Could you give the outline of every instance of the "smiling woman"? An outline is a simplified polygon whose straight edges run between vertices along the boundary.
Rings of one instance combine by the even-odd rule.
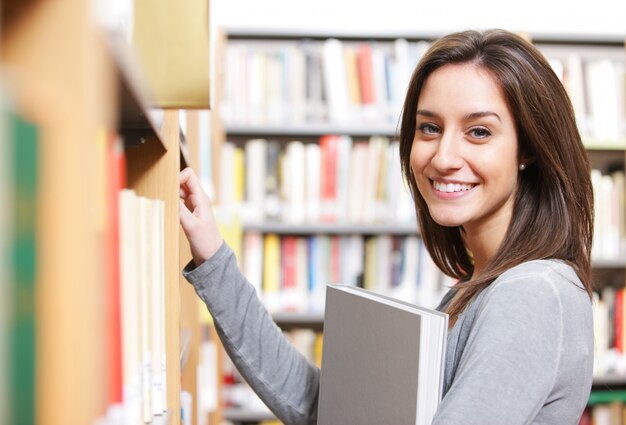
[[[462,226],[469,250],[474,253],[474,272],[477,276],[486,259],[493,256],[504,237],[511,219],[517,184],[518,163],[524,160],[518,158],[518,144],[515,122],[496,80],[488,71],[475,64],[445,65],[433,73],[425,84],[418,102],[416,130],[411,152],[411,168],[417,186],[428,207],[429,214],[438,225],[449,227]]]
[[[437,265],[448,274],[459,279],[464,290],[447,309],[453,318],[462,311],[470,300],[506,270],[529,260],[555,258],[563,260],[573,267],[588,293],[591,294],[590,262],[593,216],[593,198],[588,160],[577,129],[573,111],[566,92],[546,60],[535,47],[509,32],[495,30],[483,33],[467,32],[452,34],[436,42],[415,70],[406,99],[403,113],[400,149],[404,172],[413,194],[425,241]],[[473,188],[456,196],[450,196],[448,183],[469,184]],[[445,182],[447,192],[440,190]]]
[[[592,235],[593,200],[589,166],[566,92],[542,55],[529,43],[509,32],[497,30],[481,33],[472,31],[452,34],[436,41],[418,64],[410,83],[402,115],[400,153],[403,169],[414,198],[422,236],[433,259],[444,272],[459,281],[446,295],[438,308],[451,316],[446,355],[443,398],[431,425],[478,425],[577,424],[590,393],[593,359],[593,330],[590,296],[590,254]],[[252,287],[238,269],[233,251],[222,241],[208,200],[191,169],[181,172],[181,222],[191,246],[194,259],[183,272],[211,311],[224,346],[244,377],[276,415],[286,424],[316,424],[320,371],[296,351],[277,328]]]
[[[435,42],[413,74],[403,109],[400,152],[404,173],[412,191],[423,238],[434,261],[445,273],[460,280],[444,298],[438,309],[449,312],[451,328],[449,335],[444,398],[433,423],[439,424],[544,423],[577,424],[588,397],[591,384],[593,349],[591,309],[590,255],[593,230],[593,196],[590,179],[590,169],[568,96],[545,58],[529,43],[508,32],[496,30],[481,33],[470,31],[450,35]]]

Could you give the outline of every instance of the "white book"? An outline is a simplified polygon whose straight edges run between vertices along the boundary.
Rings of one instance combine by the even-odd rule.
[[[367,167],[369,148],[367,142],[354,142],[351,152],[350,159],[348,206],[348,221],[354,223],[362,222],[364,218],[365,201],[366,193],[365,193],[367,185],[363,183],[368,179]]]
[[[158,200],[159,225],[158,226],[158,243],[159,247],[158,252],[160,256],[160,261],[158,285],[160,293],[159,301],[161,306],[160,309],[160,321],[159,326],[160,330],[160,349],[161,353],[160,357],[161,391],[161,395],[162,399],[161,404],[164,412],[167,408],[167,334],[166,325],[167,321],[166,312],[166,287],[165,264],[165,201]]]
[[[245,146],[246,184],[246,207],[242,212],[242,220],[247,221],[260,221],[264,218],[265,204],[265,187],[267,147],[267,141],[263,139],[252,139],[247,142]]]
[[[401,38],[394,41],[395,66],[396,70],[395,77],[395,84],[394,88],[395,92],[394,98],[396,102],[396,107],[400,108],[406,94],[412,71],[412,65],[409,59],[410,55],[409,48],[409,44],[407,40]]]
[[[377,208],[378,187],[380,176],[380,168],[381,154],[383,147],[383,142],[381,137],[374,136],[370,138],[368,150],[367,166],[363,184],[364,186],[364,198],[363,221],[369,223],[375,221]]]
[[[310,143],[305,146],[305,203],[306,207],[305,210],[306,220],[309,222],[317,222],[320,218],[320,179],[321,163],[320,148],[318,144],[314,143]]]
[[[266,90],[266,82],[264,78],[267,67],[264,55],[258,51],[253,50],[247,53],[248,61],[247,77],[248,77],[247,85],[248,95],[247,99],[248,107],[248,112],[246,121],[250,124],[263,124],[263,112],[265,108],[264,90]]]
[[[618,99],[617,90],[617,80],[615,63],[609,59],[602,59],[588,62],[586,68],[586,79],[591,117],[591,128],[593,137],[603,142],[614,142],[620,138],[620,124]]]
[[[607,304],[599,298],[598,294],[594,292],[593,297],[592,309],[594,334],[595,340],[595,345],[597,352],[594,356],[594,375],[601,375],[605,373],[606,369],[603,364],[606,354],[609,349],[609,321],[610,319]]]
[[[306,65],[305,54],[299,45],[290,44],[286,49],[287,61],[287,79],[289,88],[287,93],[289,103],[287,106],[288,116],[285,121],[294,124],[304,123],[306,118],[305,114],[306,110],[305,106],[306,98]]]
[[[250,232],[245,232],[243,244],[243,271],[245,276],[255,289],[260,298],[262,294],[263,262],[263,237],[261,233],[252,231]]]
[[[423,241],[420,241],[419,266],[419,279],[417,300],[419,304],[433,309],[437,305],[441,291],[441,281],[443,275],[432,259]]]
[[[299,141],[292,141],[287,144],[285,159],[285,173],[283,173],[283,184],[285,188],[285,192],[287,204],[285,211],[285,221],[292,223],[300,223],[305,221],[305,148],[303,143]]]
[[[363,236],[359,235],[349,235],[351,236],[342,237],[341,242],[342,256],[342,282],[348,285],[357,286],[359,278],[363,276],[364,270],[365,246]]]
[[[264,89],[265,100],[255,106],[259,118],[259,122],[266,124],[277,125],[282,122],[282,113],[284,109],[284,93],[283,86],[287,77],[285,73],[282,57],[277,54],[266,54],[262,56],[262,84],[261,89]]]
[[[615,259],[619,257],[620,240],[619,239],[619,224],[616,218],[619,214],[617,202],[617,189],[611,176],[603,174],[601,182],[601,190],[600,197],[602,206],[600,211],[595,212],[600,215],[601,241],[601,246],[602,258],[607,259]],[[624,190],[622,187],[620,190]]]
[[[140,316],[140,332],[139,336],[141,361],[142,413],[145,422],[150,422],[152,415],[152,356],[151,352],[152,346],[151,324],[152,318],[151,299],[150,271],[150,254],[148,241],[150,236],[149,219],[149,200],[141,195],[138,199],[138,207],[136,211],[136,225],[138,229],[138,250],[139,256],[138,260],[139,270],[138,280],[139,290],[138,309]]]
[[[377,43],[371,43],[372,59],[372,65],[374,85],[374,96],[376,105],[378,120],[375,122],[383,124],[387,122],[387,114],[389,107],[389,98],[386,81],[385,72],[385,54],[381,45]]]
[[[235,184],[235,178],[234,174],[235,170],[235,152],[236,148],[233,142],[226,142],[222,144],[220,151],[219,187],[219,205],[226,208],[231,208],[236,204],[235,195],[236,191],[234,186]]]
[[[121,321],[122,345],[123,383],[123,400],[126,422],[128,424],[135,424],[142,420],[141,387],[141,359],[139,303],[139,287],[138,283],[139,269],[138,265],[139,255],[138,223],[136,218],[138,206],[137,198],[133,190],[125,189],[119,192],[120,271]]]
[[[200,110],[198,113],[198,148],[199,174],[200,184],[212,201],[215,202],[215,188],[213,180],[213,158],[215,154],[213,151],[211,144],[211,136],[212,132],[211,123],[211,111],[205,110]]]
[[[153,415],[161,415],[165,409],[162,394],[162,376],[161,369],[162,341],[163,335],[161,326],[164,306],[161,300],[163,296],[163,288],[161,280],[163,264],[161,260],[165,257],[160,252],[162,239],[160,235],[161,217],[160,211],[161,201],[150,199],[148,203],[148,216],[144,218],[148,225],[147,251],[148,255],[147,260],[149,264],[148,293],[149,298],[150,320],[148,324],[150,328],[151,378],[151,398]]]
[[[328,110],[329,121],[336,124],[346,124],[348,119],[349,93],[347,75],[342,42],[336,39],[326,39],[323,44],[323,78]]]
[[[600,170],[592,169],[591,172],[591,180],[594,197],[594,211],[597,211],[594,215],[594,230],[591,255],[592,259],[598,259],[603,258],[602,246],[601,242],[603,232],[601,227],[602,223],[601,216],[602,207],[601,194],[601,187],[602,175]]]
[[[583,65],[581,57],[577,54],[570,54],[567,59],[566,64],[566,71],[565,86],[568,92],[574,110],[579,131],[584,135],[589,134],[588,121],[588,112],[586,104],[586,96],[584,78]]]
[[[352,139],[348,136],[341,136],[338,141],[337,147],[336,170],[336,203],[337,213],[336,217],[338,222],[346,222],[348,215],[347,211],[348,209],[349,183],[350,177],[350,153],[352,149]]]
[[[425,425],[430,424],[441,399],[443,387],[443,371],[448,323],[448,316],[444,313],[422,308],[355,287],[329,285],[327,289],[322,363],[318,415],[318,425],[355,424],[408,424]]]

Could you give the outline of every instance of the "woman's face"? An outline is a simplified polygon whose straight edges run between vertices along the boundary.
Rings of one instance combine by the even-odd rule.
[[[418,100],[416,120],[416,131],[411,151],[411,165],[418,188],[426,203],[433,220],[443,226],[463,226],[467,236],[482,230],[499,229],[506,231],[511,218],[517,183],[518,163],[518,144],[514,121],[498,83],[487,70],[473,64],[455,64],[445,66],[435,71],[427,78]]]

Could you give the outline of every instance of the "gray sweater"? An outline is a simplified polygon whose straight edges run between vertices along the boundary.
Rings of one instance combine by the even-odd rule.
[[[433,425],[504,425],[543,424],[577,425],[589,396],[592,379],[593,349],[593,326],[590,300],[573,269],[561,261],[543,260],[524,263],[504,273],[468,305],[448,334],[444,383],[444,396],[433,421]],[[242,375],[278,418],[288,425],[316,424],[320,370],[299,354],[283,335],[259,300],[255,290],[237,268],[235,256],[225,242],[214,256],[195,269],[191,262],[183,272],[213,316],[218,333],[227,352]],[[447,293],[439,307],[443,309],[455,293],[453,288]]]

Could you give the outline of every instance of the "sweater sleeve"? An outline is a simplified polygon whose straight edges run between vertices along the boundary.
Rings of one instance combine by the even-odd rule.
[[[521,425],[531,423],[543,405],[554,384],[556,378],[562,346],[562,310],[559,294],[550,280],[536,274],[530,276],[520,276],[500,283],[482,300],[451,386],[441,403],[433,421],[433,425],[502,425]]]
[[[281,421],[288,425],[315,424],[317,419],[317,409],[320,375],[320,370],[305,359],[290,343],[276,325],[258,297],[256,291],[238,269],[234,254],[227,244],[223,243],[219,250],[212,257],[196,268],[190,262],[183,271],[183,275],[194,287],[197,293],[207,306],[214,320],[218,334],[228,354],[241,374],[263,401]]]

